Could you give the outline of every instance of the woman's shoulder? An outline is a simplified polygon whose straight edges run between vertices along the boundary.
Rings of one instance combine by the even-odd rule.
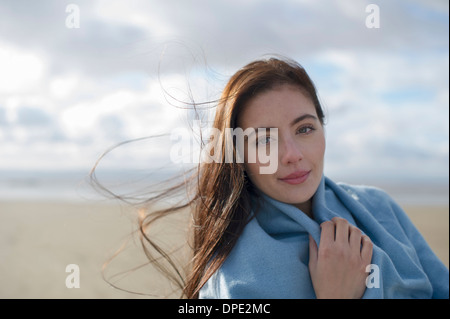
[[[364,207],[365,211],[371,215],[391,233],[397,233],[402,229],[409,229],[414,227],[410,219],[400,204],[384,190],[381,188],[373,186],[361,185],[354,185],[340,182],[336,184],[342,190],[348,194],[357,202]]]
[[[391,196],[383,189],[379,187],[371,185],[359,184],[352,184],[344,182],[333,182],[328,178],[327,182],[335,185],[335,187],[339,188],[347,193],[356,200],[360,200],[372,202],[373,201],[379,204],[380,200],[384,202],[394,202]]]
[[[338,182],[337,185],[348,192],[351,195],[358,195],[362,197],[363,198],[370,198],[387,199],[391,200],[391,198],[387,192],[383,189],[376,186],[360,184],[350,184],[343,182]]]
[[[379,214],[384,212],[386,214],[398,216],[399,214],[403,216],[403,211],[399,204],[383,189],[377,186],[352,184],[341,182],[336,183],[337,187],[352,197],[356,201],[365,207],[370,211],[377,211]]]

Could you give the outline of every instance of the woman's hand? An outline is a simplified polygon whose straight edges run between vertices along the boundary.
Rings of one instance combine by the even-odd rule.
[[[366,272],[366,266],[370,264],[372,256],[373,245],[368,236],[363,235],[359,229],[349,224],[345,219],[335,217],[331,221],[327,221],[321,224],[321,235],[319,248],[310,235],[310,250],[309,269],[314,289],[318,299],[334,299],[361,298],[366,288],[366,279],[368,275]]]

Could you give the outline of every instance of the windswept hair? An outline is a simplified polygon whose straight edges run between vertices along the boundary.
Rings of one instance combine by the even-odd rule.
[[[226,148],[224,135],[210,141],[216,150],[221,150],[222,161],[202,162],[189,172],[187,177],[177,184],[146,200],[148,209],[140,214],[139,221],[140,240],[145,253],[150,261],[181,289],[183,298],[198,298],[200,290],[212,275],[220,268],[235,245],[246,225],[254,216],[255,208],[251,206],[251,198],[258,195],[258,191],[252,184],[246,175],[243,162],[225,160]],[[318,98],[314,84],[302,66],[296,62],[286,58],[273,57],[252,62],[237,71],[227,83],[217,104],[215,116],[212,127],[224,134],[226,129],[235,129],[240,112],[247,103],[257,95],[285,84],[295,86],[311,99],[315,107],[319,120],[324,123],[324,114]],[[192,215],[192,223],[190,230],[192,253],[187,275],[183,273],[165,250],[160,247],[147,231],[156,221],[170,214],[179,212],[189,208]],[[152,210],[152,204],[181,191],[189,191],[192,197],[184,202],[164,209]],[[95,174],[91,174],[94,183],[96,183]],[[236,144],[232,152],[236,153]]]

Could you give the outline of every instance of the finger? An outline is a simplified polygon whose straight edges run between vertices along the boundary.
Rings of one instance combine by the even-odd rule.
[[[318,249],[317,245],[315,241],[312,237],[313,236],[309,235],[309,264],[312,265],[316,264],[318,257]]]
[[[350,231],[349,239],[349,243],[352,250],[358,252],[359,254],[361,250],[362,240],[362,235],[363,237],[361,230],[356,227],[352,226],[350,226],[349,233]]]
[[[362,239],[361,258],[366,264],[370,264],[372,258],[373,250],[373,244],[369,237],[363,234]]]
[[[335,240],[338,242],[348,243],[349,241],[349,226],[350,228],[348,221],[342,218],[336,218],[336,217],[332,219],[336,226],[336,236]]]
[[[334,242],[335,238],[335,226],[334,222],[330,221],[325,221],[320,225],[321,229],[321,234],[319,246],[320,246]]]

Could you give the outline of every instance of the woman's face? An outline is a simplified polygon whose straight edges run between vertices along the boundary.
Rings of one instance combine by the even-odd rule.
[[[245,130],[251,127],[257,131],[255,147],[250,136],[245,142],[245,169],[248,176],[254,185],[265,194],[279,201],[295,205],[306,213],[310,214],[310,200],[315,193],[322,178],[324,162],[325,142],[324,130],[315,110],[313,102],[299,88],[292,85],[282,85],[256,96],[245,105],[238,118],[238,126]],[[269,146],[274,147],[273,143],[277,143],[278,163],[275,173],[271,174],[261,174],[261,167],[268,166],[256,156],[256,162],[248,163],[248,152],[252,147],[269,149]],[[269,132],[261,134],[259,128],[274,128],[278,129],[277,137],[270,137]]]

